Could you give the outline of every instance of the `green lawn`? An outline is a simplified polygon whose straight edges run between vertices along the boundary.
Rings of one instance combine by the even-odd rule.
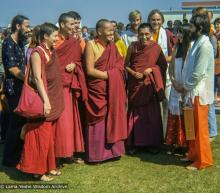
[[[80,193],[220,193],[220,136],[216,141],[212,143],[215,165],[212,167],[205,170],[197,171],[188,171],[184,168],[184,164],[180,162],[178,157],[173,156],[169,156],[164,153],[153,155],[146,153],[140,153],[134,157],[124,156],[121,160],[97,165],[75,165],[77,164],[67,165],[62,169],[63,175],[55,179],[52,183],[61,183],[68,184],[68,190],[45,190],[6,190],[0,189],[0,193],[7,193],[26,192],[30,193],[35,192],[56,192],[63,193],[61,192]],[[4,167],[0,165],[0,183],[27,184],[49,184],[35,181],[27,175],[10,168]],[[220,125],[220,116],[218,116],[218,125]]]

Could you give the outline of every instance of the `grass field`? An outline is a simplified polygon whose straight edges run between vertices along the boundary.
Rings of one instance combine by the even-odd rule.
[[[75,164],[67,165],[62,169],[63,175],[55,178],[55,180],[51,183],[44,183],[35,181],[28,175],[15,170],[15,169],[4,167],[0,164],[0,184],[5,183],[20,184],[54,184],[63,183],[68,185],[68,189],[30,189],[26,190],[4,189],[0,189],[0,193],[8,193],[25,192],[29,193],[36,192],[67,193],[65,192],[74,193],[220,193],[220,137],[212,143],[213,153],[215,164],[213,167],[199,171],[188,171],[184,168],[184,164],[179,161],[179,157],[162,153],[155,155],[149,154],[145,152],[140,153],[132,157],[130,156],[124,156],[118,161],[108,162],[98,165],[79,165]],[[220,116],[218,116],[218,125],[220,125]]]

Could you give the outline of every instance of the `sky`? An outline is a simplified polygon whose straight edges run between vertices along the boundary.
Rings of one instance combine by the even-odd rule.
[[[22,14],[30,18],[31,24],[33,26],[47,21],[48,22],[56,23],[58,18],[61,13],[73,10],[78,12],[82,18],[82,25],[85,25],[89,27],[94,27],[96,23],[99,19],[104,18],[112,20],[116,20],[118,22],[129,23],[128,18],[129,12],[136,9],[141,11],[142,15],[143,21],[147,21],[147,16],[150,10],[156,8],[161,10],[174,9],[181,9],[181,0],[1,0],[0,9],[0,26],[7,26],[11,21],[12,17],[18,14]]]

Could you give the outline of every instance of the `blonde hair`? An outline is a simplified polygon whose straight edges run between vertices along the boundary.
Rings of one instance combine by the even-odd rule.
[[[135,17],[140,16],[140,19],[142,19],[142,17],[140,11],[136,10],[135,10],[129,13],[129,21],[132,22]]]

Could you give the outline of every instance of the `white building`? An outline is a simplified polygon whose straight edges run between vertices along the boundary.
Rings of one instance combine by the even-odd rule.
[[[182,2],[182,9],[180,10],[163,10],[162,12],[164,15],[165,20],[164,25],[166,28],[167,21],[171,20],[172,21],[176,20],[180,20],[182,21],[184,19],[190,20],[190,19],[192,15],[192,10],[195,8],[200,7],[204,7],[213,12],[213,22],[215,18],[220,17],[220,1],[203,1],[201,2]]]

